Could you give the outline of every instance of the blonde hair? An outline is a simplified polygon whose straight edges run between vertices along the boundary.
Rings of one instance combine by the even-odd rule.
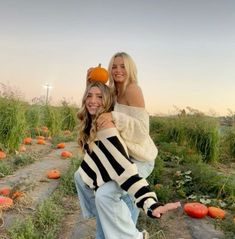
[[[101,113],[108,112],[112,111],[114,104],[113,94],[108,86],[100,82],[96,81],[92,81],[88,83],[82,99],[82,105],[80,109],[77,114],[77,117],[79,121],[78,126],[78,143],[80,148],[82,152],[84,152],[84,148],[86,144],[88,145],[89,149],[90,149],[95,139],[97,131],[96,122],[98,117]],[[89,113],[86,107],[85,103],[89,92],[92,87],[97,87],[101,90],[102,100],[102,107],[97,111],[96,115],[92,116]]]
[[[124,83],[123,90],[123,94],[125,93],[127,86],[129,83],[136,82],[137,84],[137,69],[135,63],[131,57],[131,56],[124,52],[117,52],[117,53],[113,55],[109,63],[108,69],[109,75],[109,85],[113,93],[117,94],[116,89],[115,82],[113,79],[112,74],[112,70],[114,59],[117,57],[122,57],[124,62],[125,70],[126,68],[127,77]]]

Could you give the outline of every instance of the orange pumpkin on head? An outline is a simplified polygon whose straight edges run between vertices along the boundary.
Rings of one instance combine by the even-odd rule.
[[[101,64],[99,64],[98,67],[93,68],[89,75],[89,80],[92,81],[98,81],[105,84],[108,80],[108,71],[104,68],[101,67]]]

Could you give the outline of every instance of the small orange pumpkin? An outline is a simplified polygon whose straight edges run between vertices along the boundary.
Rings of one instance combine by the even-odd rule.
[[[11,198],[3,196],[0,196],[0,209],[5,210],[13,206],[13,200]]]
[[[47,133],[48,131],[48,127],[46,126],[42,126],[41,128],[44,133]]]
[[[185,213],[191,217],[198,218],[202,218],[207,215],[208,211],[208,208],[203,204],[197,202],[193,202],[191,203],[187,203],[184,205],[184,209]]]
[[[65,143],[63,142],[59,143],[55,146],[59,149],[64,148],[65,147]]]
[[[39,141],[40,138],[41,140],[45,140],[45,137],[41,135],[40,135],[36,137]]]
[[[47,177],[50,179],[56,179],[60,178],[60,171],[56,169],[51,169],[53,170],[49,170],[47,173]]]
[[[23,143],[26,144],[31,144],[32,142],[32,138],[31,137],[27,137],[23,139]]]
[[[16,191],[12,194],[11,198],[14,199],[15,199],[24,195],[24,193],[20,191]]]
[[[212,217],[213,218],[219,218],[223,219],[225,216],[225,211],[222,209],[217,207],[211,206],[209,207],[208,208],[208,216]]]
[[[10,193],[11,189],[9,187],[5,186],[5,187],[0,188],[0,194],[6,196],[8,196]]]
[[[106,69],[101,67],[101,64],[99,64],[98,67],[94,67],[90,73],[89,76],[89,80],[93,81],[97,81],[101,82],[105,84],[108,80],[108,71]]]
[[[43,139],[38,139],[37,141],[38,142],[36,143],[41,145],[45,144],[45,140]]]
[[[64,158],[68,158],[72,156],[72,153],[68,151],[62,151],[60,154],[60,156]]]
[[[0,160],[6,158],[6,153],[0,150]]]
[[[21,152],[25,152],[26,150],[26,149],[25,145],[21,144],[19,147],[18,151]]]

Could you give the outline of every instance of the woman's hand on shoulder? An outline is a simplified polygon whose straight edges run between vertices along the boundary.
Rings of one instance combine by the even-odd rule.
[[[128,85],[126,91],[125,96],[129,106],[131,106],[145,108],[145,104],[144,99],[141,88],[135,83],[132,83]]]
[[[97,128],[98,130],[106,128],[110,128],[115,126],[113,120],[111,112],[107,112],[109,113],[103,113],[98,117],[97,122]]]

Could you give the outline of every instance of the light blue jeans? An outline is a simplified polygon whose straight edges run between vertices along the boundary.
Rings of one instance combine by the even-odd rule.
[[[139,232],[136,227],[136,223],[138,218],[139,213],[139,209],[135,205],[133,197],[120,188],[120,187],[116,182],[112,181],[106,183],[99,187],[96,192],[95,192],[86,185],[85,185],[78,172],[76,170],[74,177],[77,191],[80,203],[82,214],[85,218],[89,218],[96,217],[96,239],[121,239],[119,238],[132,239],[137,238]],[[132,159],[133,162],[136,163],[140,176],[145,178],[149,176],[152,171],[154,167],[154,161],[148,162],[142,162]]]

